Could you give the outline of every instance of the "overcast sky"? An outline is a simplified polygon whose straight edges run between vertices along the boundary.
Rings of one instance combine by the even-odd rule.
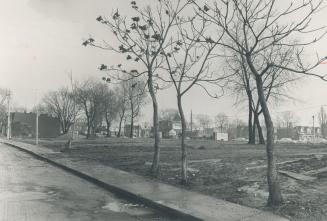
[[[0,87],[10,88],[14,95],[14,100],[17,105],[30,109],[35,103],[37,90],[40,98],[47,90],[53,90],[61,86],[69,84],[68,72],[72,71],[75,79],[83,79],[89,76],[102,77],[97,68],[101,64],[117,64],[117,56],[109,52],[82,46],[82,41],[90,35],[111,41],[109,32],[94,19],[99,15],[110,15],[112,11],[118,7],[122,10],[121,14],[130,13],[129,8],[130,1],[126,0],[38,0],[0,0],[1,5],[0,10]],[[301,119],[301,123],[309,125],[312,121],[310,116],[317,113],[320,105],[327,104],[327,83],[316,79],[307,79],[290,90],[290,94],[298,99],[298,102],[283,103],[278,107],[274,107],[274,113],[286,110],[293,110]],[[207,97],[198,89],[194,89],[185,98],[185,109],[188,115],[192,108],[194,114],[205,113],[211,115],[215,115],[220,112],[224,112],[230,116],[236,116],[246,119],[246,112],[244,107],[237,108],[232,105],[236,98],[228,97],[217,100]],[[159,94],[159,102],[160,108],[174,108],[176,104],[173,90],[169,90]],[[320,56],[327,56],[327,36],[312,49],[318,52]],[[327,25],[327,8],[316,16],[314,22],[316,26]],[[320,67],[316,72],[327,74],[327,64]],[[145,109],[145,116],[152,112],[150,103]],[[154,0],[142,0],[143,4]]]

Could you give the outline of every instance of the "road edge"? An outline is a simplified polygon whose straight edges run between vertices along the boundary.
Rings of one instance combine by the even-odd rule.
[[[180,211],[170,207],[160,204],[148,199],[141,196],[125,190],[114,185],[109,184],[99,180],[93,177],[79,171],[71,168],[65,165],[61,164],[46,157],[40,155],[34,152],[21,147],[15,144],[3,141],[1,142],[4,144],[13,147],[21,151],[31,155],[35,158],[42,161],[46,162],[54,166],[81,178],[90,182],[126,200],[130,200],[136,203],[140,203],[151,208],[156,209],[163,213],[167,213],[166,215],[172,216],[176,216],[179,218],[184,219],[188,221],[204,221],[206,220],[191,215]]]

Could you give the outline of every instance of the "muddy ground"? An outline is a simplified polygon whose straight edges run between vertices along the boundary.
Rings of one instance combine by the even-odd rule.
[[[187,140],[189,155],[189,168],[190,184],[182,187],[219,198],[251,207],[268,210],[266,203],[268,195],[267,188],[265,147],[261,145],[250,145],[238,143],[218,143],[207,140]],[[276,148],[279,170],[302,174],[315,179],[308,181],[299,180],[285,175],[280,175],[281,184],[285,203],[273,211],[295,221],[323,221],[327,220],[327,170],[323,169],[327,167],[327,145],[279,144]],[[105,138],[99,138],[95,140],[88,140],[82,139],[73,141],[71,149],[62,153],[71,157],[90,160],[94,161],[141,175],[150,177],[148,172],[151,165],[153,151],[151,139]],[[161,144],[161,173],[157,179],[163,182],[179,186],[180,167],[179,162],[181,156],[178,140],[163,140]],[[63,148],[66,140],[49,140],[41,140],[41,145],[48,147],[57,151]],[[34,143],[30,139],[24,142]]]

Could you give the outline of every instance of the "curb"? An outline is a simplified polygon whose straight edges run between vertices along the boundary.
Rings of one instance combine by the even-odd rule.
[[[15,148],[23,152],[27,153],[31,155],[37,159],[48,163],[52,165],[70,173],[90,182],[102,188],[115,194],[120,197],[137,203],[141,203],[147,206],[158,210],[172,216],[176,216],[179,218],[184,219],[188,221],[205,221],[205,220],[180,211],[164,205],[160,204],[148,199],[141,196],[125,190],[116,186],[106,183],[93,177],[64,165],[57,162],[46,157],[44,157],[34,152],[21,147],[12,143],[7,142],[2,140],[2,143]]]

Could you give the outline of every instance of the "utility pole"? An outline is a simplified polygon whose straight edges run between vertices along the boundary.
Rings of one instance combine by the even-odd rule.
[[[38,145],[39,141],[39,122],[37,121],[39,121],[38,117],[39,119],[39,114],[38,99],[38,95],[36,90],[36,145]]]
[[[7,97],[8,101],[7,99],[8,110],[7,115],[8,113],[7,126],[7,138],[8,140],[11,139],[11,115],[10,117],[11,113],[10,104],[11,95],[9,89],[7,92]]]
[[[193,118],[192,109],[191,111],[191,117],[190,122],[191,120],[190,124],[191,136],[192,138],[193,132]]]
[[[39,127],[38,119],[39,121],[38,117],[39,119],[39,112],[37,107],[36,116],[36,145],[38,145],[39,139],[39,130],[38,125]]]
[[[315,133],[314,120],[314,115],[312,116],[313,122],[313,141],[315,141]]]

